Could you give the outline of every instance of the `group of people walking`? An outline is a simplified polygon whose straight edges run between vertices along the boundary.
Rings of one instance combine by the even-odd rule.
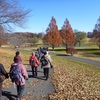
[[[52,62],[51,56],[50,56],[48,51],[46,50],[48,49],[43,48],[39,48],[42,50],[37,49],[37,52],[32,52],[32,54],[29,59],[29,64],[31,65],[33,77],[36,76],[37,76],[37,69],[40,65],[41,67],[42,68],[43,68],[44,77],[46,78],[46,81],[49,77],[49,68],[52,68],[53,67]]]
[[[25,87],[26,81],[29,79],[27,71],[23,63],[22,64],[22,60],[19,54],[20,54],[18,50],[15,54],[13,61],[14,61],[11,65],[11,67],[9,72],[8,74],[3,65],[4,64],[0,64],[0,100],[1,100],[2,92],[2,86],[3,80],[2,76],[6,77],[4,78],[9,78],[10,76],[11,81],[16,84],[17,92],[17,100],[21,100]],[[31,66],[33,78],[34,77],[38,75],[37,72],[38,72],[37,70],[40,65],[42,69],[43,68],[44,77],[46,78],[46,81],[49,77],[49,70],[50,66],[52,69],[53,64],[52,66],[52,60],[47,50],[48,49],[40,48],[35,52],[32,52],[31,56],[29,58],[29,65]]]

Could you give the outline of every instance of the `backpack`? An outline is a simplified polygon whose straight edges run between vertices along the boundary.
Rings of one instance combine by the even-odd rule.
[[[33,66],[35,65],[35,63],[34,59],[31,59],[30,61],[30,65]]]
[[[37,53],[35,53],[35,55],[39,61],[39,59],[40,55]]]
[[[23,77],[19,68],[18,65],[12,65],[11,69],[9,74],[10,74],[11,81],[13,82],[20,81]]]
[[[44,55],[41,59],[41,66],[45,66],[48,65],[48,61],[45,57]]]

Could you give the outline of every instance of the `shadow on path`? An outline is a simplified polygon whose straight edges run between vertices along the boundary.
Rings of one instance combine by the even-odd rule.
[[[28,74],[29,79],[30,78],[34,78],[42,80],[46,80],[44,76],[42,75],[43,76],[36,75],[38,76],[33,76],[32,74],[32,70],[27,70]],[[39,71],[38,69],[37,73],[39,74],[43,73],[43,71]],[[31,72],[31,76],[30,73],[29,72]]]
[[[3,91],[2,94],[4,96],[9,100],[15,100],[15,99],[17,96],[13,94],[12,93],[7,91]],[[6,100],[6,99],[5,98],[5,100]]]

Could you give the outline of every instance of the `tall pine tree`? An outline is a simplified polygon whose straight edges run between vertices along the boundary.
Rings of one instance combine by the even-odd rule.
[[[69,48],[71,54],[75,51],[74,48],[74,47],[76,43],[76,39],[75,34],[74,34],[70,24],[67,18],[66,19],[63,26],[62,25],[61,34],[63,42],[66,46],[66,50],[67,52]]]
[[[59,46],[62,42],[62,39],[57,26],[56,23],[56,21],[54,17],[52,17],[52,18],[49,25],[48,26],[46,30],[46,34],[43,39],[43,42],[48,44],[52,46],[52,50],[54,50],[55,46]]]
[[[70,24],[67,18],[66,19],[63,26],[62,25],[61,34],[63,42],[66,46],[66,50],[69,46],[73,47],[76,43],[76,38],[74,34]]]

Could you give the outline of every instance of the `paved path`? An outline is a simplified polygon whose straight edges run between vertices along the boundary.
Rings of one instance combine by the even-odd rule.
[[[99,66],[100,68],[100,62],[99,61],[95,61],[83,58],[76,57],[72,56],[68,56],[65,54],[59,54],[54,52],[50,52],[50,54],[51,54],[62,57],[66,58],[77,61],[81,62],[92,65],[97,66]]]
[[[33,78],[31,70],[31,69],[30,65],[27,70],[29,76],[30,82],[27,82],[25,92],[24,90],[24,95],[27,96],[25,97],[29,99],[23,99],[26,100],[48,100],[48,94],[54,93],[55,90],[53,84],[51,83],[51,79],[50,78],[46,81],[44,77],[43,76],[43,69],[41,69],[39,65],[38,70],[38,76],[34,78]],[[16,96],[16,87],[15,89],[13,84],[12,86],[8,88],[4,88],[3,90],[3,92],[4,90],[3,95],[1,100],[16,100],[14,99]],[[52,73],[52,70],[54,69],[50,69],[50,73]]]

